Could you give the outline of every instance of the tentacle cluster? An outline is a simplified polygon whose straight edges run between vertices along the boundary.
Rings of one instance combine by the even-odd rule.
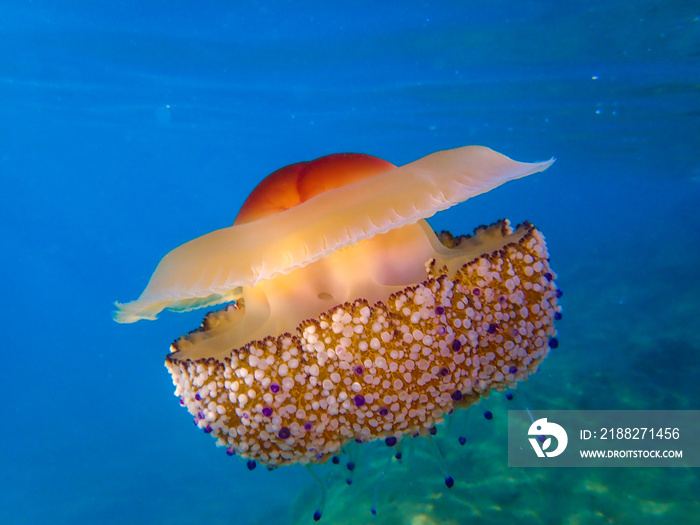
[[[554,320],[558,315],[558,298],[543,236],[531,224],[524,224],[520,240],[464,264],[453,276],[430,260],[426,265],[426,279],[372,305],[360,298],[301,323],[294,334],[287,333],[246,344],[222,359],[181,360],[179,346],[188,344],[187,335],[174,343],[166,361],[182,403],[195,418],[195,424],[216,438],[219,444],[245,457],[273,467],[289,464],[325,462],[351,440],[370,441],[384,438],[390,446],[406,436],[425,434],[455,408],[468,406],[493,391],[511,387],[535,371],[552,346],[556,347]],[[460,240],[443,233],[440,240],[448,246],[458,244]],[[512,232],[506,220],[487,228]],[[214,312],[199,330],[200,335],[215,318]]]

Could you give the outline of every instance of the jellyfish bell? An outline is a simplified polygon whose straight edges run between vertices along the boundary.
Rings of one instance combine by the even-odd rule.
[[[325,462],[351,440],[396,442],[406,435],[425,434],[455,407],[469,406],[493,390],[504,390],[534,372],[554,340],[554,315],[558,312],[557,294],[543,236],[528,222],[513,229],[506,220],[476,230],[472,236],[435,235],[425,218],[511,180],[544,170],[553,162],[519,163],[484,147],[471,146],[435,153],[399,168],[368,155],[340,154],[286,166],[262,181],[245,202],[233,225],[190,241],[165,255],[138,301],[118,305],[115,320],[126,323],[155,318],[162,309],[181,311],[227,303],[222,309],[208,313],[200,327],[175,341],[166,362],[182,402],[195,418],[195,423],[229,450],[269,466]]]

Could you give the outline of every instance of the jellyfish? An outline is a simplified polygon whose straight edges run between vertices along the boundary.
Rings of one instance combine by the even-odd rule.
[[[469,146],[432,154],[400,167],[366,154],[336,154],[284,167],[264,179],[245,201],[233,225],[201,236],[173,250],[161,260],[143,293],[136,301],[117,305],[115,318],[120,324],[155,318],[164,309],[179,311],[220,306],[206,314],[201,326],[174,341],[165,362],[181,402],[194,418],[195,424],[233,455],[273,468],[285,465],[322,463],[339,453],[348,442],[380,441],[395,447],[403,438],[426,435],[454,409],[468,407],[494,391],[510,389],[533,373],[557,342],[554,321],[559,312],[557,290],[543,235],[529,222],[512,227],[507,219],[476,228],[471,236],[432,231],[425,218],[505,183],[547,169],[553,161],[520,163],[483,146]]]

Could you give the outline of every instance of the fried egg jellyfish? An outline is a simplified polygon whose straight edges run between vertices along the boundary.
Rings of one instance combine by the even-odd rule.
[[[322,463],[339,453],[347,443],[383,440],[392,447],[406,437],[426,435],[454,409],[467,407],[494,391],[506,390],[533,373],[556,342],[554,320],[559,317],[558,292],[542,234],[528,222],[513,228],[507,220],[477,228],[471,237],[434,233],[425,218],[505,183],[546,169],[554,162],[519,163],[485,147],[473,146],[438,152],[401,167],[367,155],[337,154],[284,167],[263,180],[247,199],[233,225],[199,237],[171,251],[161,261],[139,299],[119,306],[114,318],[123,324],[156,317],[164,309],[183,311],[227,303],[222,309],[207,314],[200,327],[175,341],[165,362],[182,403],[194,417],[196,424],[230,452],[271,468],[298,463]]]

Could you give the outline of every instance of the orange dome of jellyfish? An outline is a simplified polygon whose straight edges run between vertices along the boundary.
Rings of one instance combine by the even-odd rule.
[[[271,467],[325,462],[351,440],[366,442],[381,439],[391,446],[407,436],[424,435],[455,408],[467,407],[494,390],[505,390],[533,373],[556,341],[553,321],[558,314],[557,295],[543,235],[528,222],[513,229],[506,220],[477,228],[472,236],[435,235],[425,218],[514,179],[545,170],[553,161],[521,164],[485,147],[473,146],[438,152],[401,167],[367,155],[341,153],[291,165],[270,174],[250,195],[233,225],[199,237],[171,251],[161,261],[139,300],[117,305],[116,320],[123,323],[155,318],[162,309],[181,311],[228,302],[224,308],[207,314],[200,327],[175,341],[165,362],[182,403],[195,418],[195,423],[233,453]]]

